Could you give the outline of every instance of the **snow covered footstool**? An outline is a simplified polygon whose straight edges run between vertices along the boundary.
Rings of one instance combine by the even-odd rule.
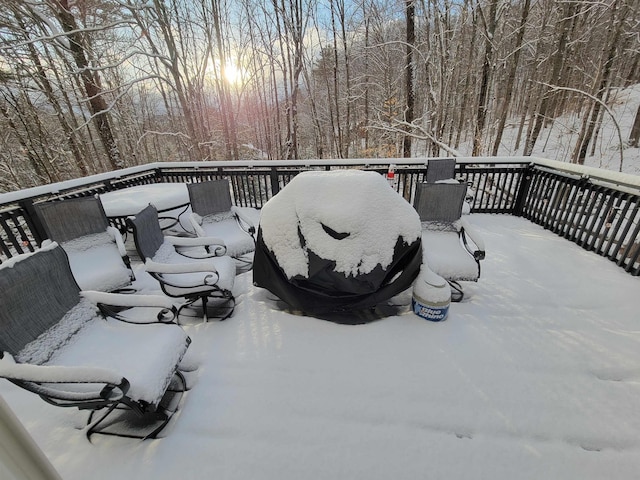
[[[416,211],[388,185],[384,177],[377,173],[354,170],[310,171],[299,174],[275,196],[265,204],[262,210],[254,260],[254,284],[269,290],[293,308],[312,315],[365,309],[381,304],[411,286],[419,271],[422,261],[420,220]]]

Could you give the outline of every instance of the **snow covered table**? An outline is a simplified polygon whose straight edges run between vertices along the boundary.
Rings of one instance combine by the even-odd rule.
[[[180,223],[180,218],[189,208],[189,196],[186,184],[182,183],[158,183],[133,186],[128,188],[105,193],[100,195],[106,215],[111,218],[125,217],[135,215],[151,204],[155,206],[159,213],[164,214],[159,219],[163,220],[169,220],[169,224],[163,224],[163,230]]]

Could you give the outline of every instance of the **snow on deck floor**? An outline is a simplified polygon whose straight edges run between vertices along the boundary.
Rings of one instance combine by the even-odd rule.
[[[237,278],[238,307],[230,320],[186,327],[193,340],[190,355],[200,363],[195,386],[185,397],[182,409],[162,440],[145,441],[95,436],[93,446],[74,427],[86,417],[80,411],[53,407],[1,380],[0,391],[65,479],[313,479],[568,479],[637,478],[640,462],[640,278],[631,277],[606,259],[591,254],[527,221],[509,216],[472,215],[470,219],[485,237],[487,255],[479,284],[468,284],[466,302],[452,305],[447,322],[430,324],[404,309],[400,315],[359,326],[341,325],[278,311],[269,293],[251,286],[251,273]]]

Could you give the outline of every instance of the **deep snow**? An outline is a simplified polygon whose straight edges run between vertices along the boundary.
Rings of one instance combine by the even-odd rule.
[[[391,316],[360,326],[341,325],[284,311],[270,293],[252,286],[251,272],[238,276],[234,287],[238,303],[234,316],[226,321],[184,327],[194,341],[186,356],[199,367],[182,407],[162,439],[145,441],[95,436],[91,446],[80,429],[85,413],[54,407],[2,380],[0,392],[65,480],[126,478],[147,479],[312,479],[345,478],[353,479],[480,478],[503,479],[636,478],[640,467],[640,330],[636,322],[640,305],[640,278],[632,277],[611,263],[525,220],[509,216],[471,214],[469,219],[483,236],[488,251],[479,283],[466,284],[467,296],[463,303],[452,304],[447,321],[434,324],[418,317],[403,306]],[[137,270],[138,286],[153,288],[149,278]]]

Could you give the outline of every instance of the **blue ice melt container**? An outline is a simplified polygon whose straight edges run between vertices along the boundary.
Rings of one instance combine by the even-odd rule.
[[[441,277],[433,272],[423,265],[420,273],[414,282],[412,300],[412,309],[415,314],[427,320],[437,322],[445,320],[448,314],[451,298],[451,291],[447,282]]]

